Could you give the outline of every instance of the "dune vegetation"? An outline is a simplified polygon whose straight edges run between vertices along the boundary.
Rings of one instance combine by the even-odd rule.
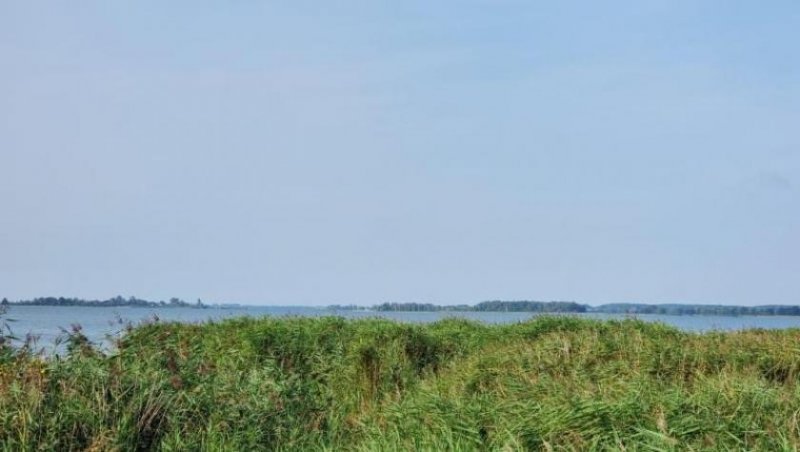
[[[339,318],[244,318],[204,324],[157,323],[138,326],[122,337],[113,352],[101,353],[77,331],[71,333],[63,356],[40,356],[27,349],[4,346],[0,352],[0,450],[42,450],[674,450],[739,449],[790,450],[800,446],[800,330],[691,334],[662,325],[633,320],[599,321],[563,316],[541,318],[512,325],[489,325],[453,319],[422,325],[376,319],[346,320]]]

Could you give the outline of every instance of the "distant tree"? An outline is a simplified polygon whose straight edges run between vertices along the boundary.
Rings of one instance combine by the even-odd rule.
[[[5,306],[9,305],[10,303],[8,299],[4,297],[0,303],[0,305]]]

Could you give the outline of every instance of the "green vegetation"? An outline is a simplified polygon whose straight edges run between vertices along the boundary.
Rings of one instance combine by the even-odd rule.
[[[131,330],[110,355],[99,352],[76,330],[68,337],[65,356],[48,358],[33,355],[25,348],[0,347],[0,449],[10,451],[43,450],[596,450],[601,449],[672,450],[742,449],[791,450],[800,447],[800,330],[690,334],[662,325],[633,320],[599,321],[563,316],[546,317],[511,325],[487,325],[452,319],[424,325],[406,324],[376,319],[352,321],[339,318],[236,319],[200,325],[170,323],[142,325]]]

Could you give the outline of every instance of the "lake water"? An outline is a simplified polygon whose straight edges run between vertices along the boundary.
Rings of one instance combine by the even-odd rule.
[[[18,338],[30,333],[38,337],[38,346],[51,350],[60,335],[74,324],[78,324],[91,341],[101,343],[110,335],[118,334],[125,326],[119,321],[136,323],[153,319],[155,315],[162,321],[200,322],[212,319],[216,320],[241,316],[339,316],[349,318],[381,317],[406,322],[431,322],[450,317],[460,317],[490,323],[507,323],[523,321],[539,315],[534,313],[506,312],[395,312],[339,311],[310,307],[256,307],[193,309],[187,308],[75,307],[13,306],[0,320],[0,326],[5,320]],[[711,330],[737,330],[753,328],[779,329],[786,328],[800,328],[800,317],[780,316],[692,316],[638,315],[634,317],[647,321],[662,322],[686,331],[699,332]],[[608,319],[632,317],[624,315],[596,314],[567,314],[589,318]]]

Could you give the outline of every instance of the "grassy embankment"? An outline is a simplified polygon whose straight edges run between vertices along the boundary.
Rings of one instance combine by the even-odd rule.
[[[0,356],[0,450],[218,450],[299,449],[362,450],[675,449],[792,449],[800,446],[800,330],[689,334],[664,326],[631,321],[603,322],[562,317],[540,319],[515,325],[489,326],[454,319],[427,325],[407,325],[384,320],[300,319],[239,319],[204,325],[157,324],[138,327],[125,337],[115,354],[101,355],[73,335],[69,357],[45,359],[6,349]]]

